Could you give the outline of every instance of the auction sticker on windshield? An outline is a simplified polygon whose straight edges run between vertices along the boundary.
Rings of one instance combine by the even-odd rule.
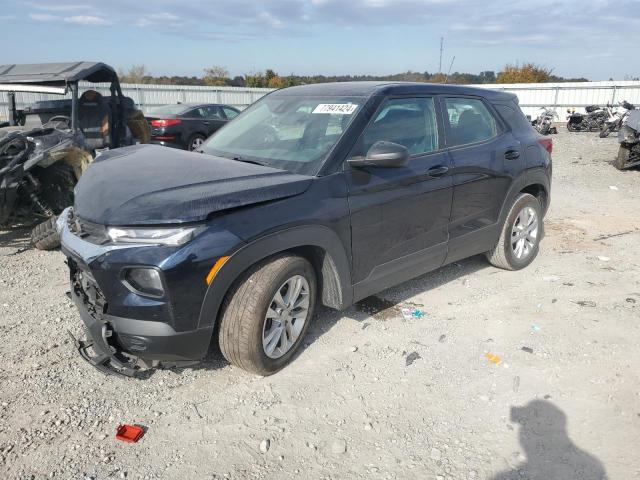
[[[320,104],[314,109],[312,113],[317,114],[335,114],[350,115],[357,109],[358,105],[356,104],[349,103],[347,104]]]

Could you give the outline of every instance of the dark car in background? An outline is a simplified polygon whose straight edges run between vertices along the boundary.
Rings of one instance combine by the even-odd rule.
[[[76,344],[83,357],[102,370],[135,376],[138,367],[203,359],[213,340],[231,364],[266,376],[284,367],[299,350],[318,304],[341,310],[372,294],[471,255],[484,254],[492,265],[508,270],[522,270],[536,258],[543,232],[543,219],[550,201],[552,140],[535,132],[520,109],[515,94],[460,86],[405,83],[347,82],[336,84],[316,84],[278,90],[260,99],[201,146],[199,154],[141,145],[102,154],[83,175],[77,187],[74,206],[61,216],[62,249],[69,261],[72,296],[90,337]]]
[[[151,128],[151,143],[176,148],[192,151],[198,148],[207,138],[240,113],[238,109],[229,105],[213,104],[175,104],[148,108],[144,115]]]

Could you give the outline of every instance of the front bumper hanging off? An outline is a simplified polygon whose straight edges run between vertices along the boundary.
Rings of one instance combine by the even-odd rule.
[[[93,339],[83,340],[76,339],[70,331],[68,333],[81,357],[101,372],[108,375],[115,375],[129,377],[136,377],[143,370],[132,362],[122,362],[116,358],[114,351],[112,354],[106,353],[96,353],[96,343]],[[90,350],[94,351],[93,355]]]
[[[68,333],[81,357],[100,371],[106,374],[130,377],[136,377],[143,371],[138,358],[129,354],[125,355],[112,344],[113,332],[108,323],[94,318],[86,309],[81,298],[72,290],[70,296],[76,305],[86,329],[87,340],[76,339],[70,331]]]

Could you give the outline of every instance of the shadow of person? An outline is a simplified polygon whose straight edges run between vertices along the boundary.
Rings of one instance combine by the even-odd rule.
[[[608,479],[604,466],[594,457],[576,446],[569,437],[566,428],[567,417],[564,412],[548,401],[540,400],[533,400],[525,407],[511,407],[511,421],[520,424],[519,440],[528,461],[512,470],[495,475],[491,480],[604,480]]]

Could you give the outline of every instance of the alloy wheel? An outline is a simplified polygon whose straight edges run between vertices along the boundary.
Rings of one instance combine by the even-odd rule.
[[[536,246],[538,239],[539,224],[538,217],[535,209],[531,207],[525,207],[520,211],[512,228],[511,237],[511,248],[516,259],[520,260],[524,260],[529,256]]]
[[[268,307],[263,326],[262,340],[264,353],[270,358],[275,359],[282,357],[293,347],[299,337],[308,318],[309,312],[310,290],[308,281],[302,275],[295,275],[284,282],[276,292]]]
[[[192,151],[197,149],[204,143],[204,139],[200,137],[197,137],[193,139],[190,146],[190,150]]]

